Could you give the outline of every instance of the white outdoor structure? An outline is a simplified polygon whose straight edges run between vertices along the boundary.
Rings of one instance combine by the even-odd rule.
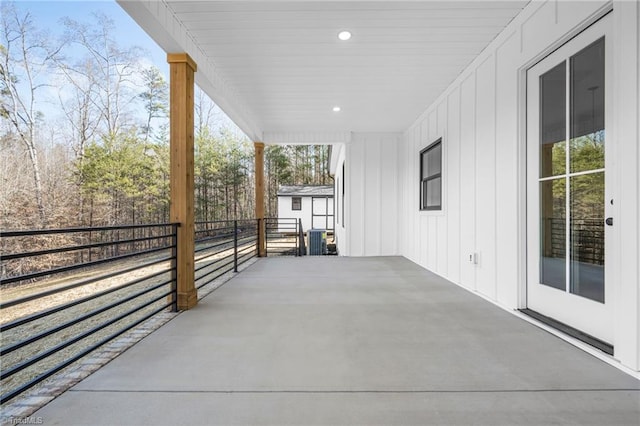
[[[296,185],[294,186],[281,186],[278,191],[278,218],[293,218],[302,220],[302,228],[305,232],[310,229],[315,229],[334,230],[334,205],[333,194],[334,188],[330,185]]]
[[[401,255],[508,310],[529,309],[583,331],[613,347],[611,357],[558,333],[612,364],[636,373],[640,370],[640,127],[640,4],[636,1],[469,1],[220,2],[148,1],[119,3],[168,52],[187,52],[198,65],[196,81],[252,139],[269,144],[333,144],[332,169],[335,179],[336,240],[342,256]],[[350,40],[339,40],[338,32],[351,31]],[[594,231],[587,235],[588,220]]]

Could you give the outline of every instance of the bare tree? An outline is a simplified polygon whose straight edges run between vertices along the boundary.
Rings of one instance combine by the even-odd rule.
[[[66,117],[73,131],[74,139],[76,182],[80,188],[86,186],[84,169],[85,155],[88,146],[92,143],[100,143],[127,138],[135,124],[133,114],[129,114],[132,107],[140,101],[139,86],[148,84],[141,72],[140,59],[143,53],[138,46],[120,47],[114,38],[116,31],[114,21],[108,16],[101,13],[93,13],[94,23],[88,24],[68,18],[62,19],[65,29],[64,40],[67,47],[75,50],[75,56],[80,58],[74,63],[62,57],[58,64],[58,69],[72,89],[60,94],[60,100]],[[84,191],[80,201],[78,214],[82,223],[93,223],[96,216],[94,210],[96,205],[93,191]],[[151,98],[153,105],[151,115],[157,115],[156,93]],[[147,137],[151,132],[149,117],[145,132]],[[118,208],[118,203],[114,201],[114,209]]]
[[[0,222],[0,227],[4,229],[17,229],[29,227],[30,223],[25,222],[26,215],[24,210],[32,207],[29,202],[16,203],[16,200],[30,200],[29,188],[20,183],[24,176],[30,174],[30,167],[28,161],[22,161],[24,157],[28,157],[16,135],[6,133],[0,139],[0,158],[7,159],[11,158],[13,161],[0,161],[0,211],[2,216]]]
[[[213,125],[220,122],[220,110],[216,110],[216,105],[203,90],[196,86],[194,107],[195,111],[195,128],[196,134],[201,134],[204,132],[211,132],[213,129]]]
[[[71,68],[65,65],[64,61],[58,61],[59,68],[63,73],[70,85],[61,85],[58,96],[62,111],[72,131],[73,135],[74,144],[72,148],[75,152],[76,158],[82,159],[86,145],[95,136],[100,124],[100,115],[95,106],[97,93],[97,87],[93,63],[90,61],[81,62],[76,69],[82,70],[80,75],[75,75]]]
[[[47,137],[42,137],[41,149],[43,154],[41,163],[43,192],[45,207],[48,213],[48,222],[58,227],[78,225],[78,201],[77,191],[73,184],[71,164],[74,156],[73,150],[68,145],[59,126],[53,124],[47,128]]]
[[[43,77],[50,69],[60,49],[52,49],[45,34],[39,33],[34,25],[30,14],[19,15],[13,4],[4,2],[1,7],[2,37],[0,41],[0,94],[2,102],[0,106],[0,115],[9,121],[18,138],[28,153],[35,189],[35,195],[40,225],[45,227],[46,215],[43,199],[42,183],[36,136],[37,125],[42,116],[37,107],[37,93],[47,85]]]
[[[128,107],[135,101],[138,95],[134,89],[139,85],[140,68],[138,59],[141,55],[141,49],[136,46],[125,48],[121,48],[114,39],[115,25],[112,19],[103,13],[94,13],[95,25],[88,25],[66,17],[63,21],[66,28],[65,40],[68,44],[80,46],[86,53],[85,58],[78,64],[72,66],[61,62],[61,69],[68,77],[70,82],[75,85],[92,83],[94,89],[89,99],[99,113],[101,121],[105,127],[104,132],[109,135],[117,135],[122,131]]]

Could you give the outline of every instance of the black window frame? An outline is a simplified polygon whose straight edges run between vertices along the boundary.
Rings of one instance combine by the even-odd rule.
[[[302,209],[302,197],[292,197],[291,200],[292,202],[291,207],[292,211],[301,211]],[[297,202],[297,209],[296,206],[296,200]]]
[[[420,167],[419,203],[420,211],[438,211],[442,210],[442,170],[443,166],[442,151],[442,138],[439,138],[421,151],[419,155]],[[431,151],[440,146],[440,155],[439,159],[440,165],[440,172],[424,177],[424,156],[428,154]],[[437,205],[426,206],[427,194],[427,183],[436,179],[440,179],[440,199]]]

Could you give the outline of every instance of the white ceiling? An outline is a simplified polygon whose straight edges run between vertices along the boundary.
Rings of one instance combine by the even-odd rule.
[[[527,1],[208,1],[145,0],[140,2],[119,1],[123,8],[168,52],[180,49],[190,54],[198,64],[197,82],[251,137],[260,138],[263,132],[297,133],[366,131],[372,132],[405,130],[526,5]],[[354,35],[346,43],[337,39],[338,31],[347,29]],[[342,107],[339,113],[331,111],[335,105]]]

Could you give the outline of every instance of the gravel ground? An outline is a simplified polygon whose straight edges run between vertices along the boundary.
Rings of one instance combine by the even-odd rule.
[[[14,419],[24,419],[31,415],[55,398],[94,372],[107,363],[179,314],[180,313],[166,312],[154,316],[140,325],[118,337],[65,369],[35,386],[3,406],[0,415],[0,425],[15,424]],[[223,285],[235,275],[232,271],[209,283],[198,291],[199,300],[205,297]],[[256,261],[254,257],[238,267],[240,272]]]
[[[4,348],[47,330],[78,318],[83,315],[171,279],[170,260],[159,263],[48,296],[12,307],[0,310],[0,325],[30,315],[147,277],[158,274],[130,287],[124,288],[45,317],[0,333],[0,346]],[[82,351],[167,304],[170,300],[162,295],[170,290],[171,285],[167,284],[127,303],[117,306],[79,323],[59,331],[2,356],[0,360],[3,372],[82,333],[155,298],[161,298],[149,306],[67,347],[0,382],[3,393],[13,390]],[[13,300],[53,288],[59,287],[127,268],[135,264],[142,264],[161,257],[156,254],[129,261],[121,261],[114,265],[105,265],[60,279],[10,288],[2,291],[2,301]],[[206,266],[197,273],[198,277],[204,275],[232,259],[233,250],[226,247],[219,247],[210,251],[199,252],[196,256],[196,267]],[[233,264],[224,267],[221,271],[232,270]],[[198,292],[201,297],[208,285]],[[214,277],[220,273],[213,273],[210,277]],[[245,252],[250,250],[247,244]]]

